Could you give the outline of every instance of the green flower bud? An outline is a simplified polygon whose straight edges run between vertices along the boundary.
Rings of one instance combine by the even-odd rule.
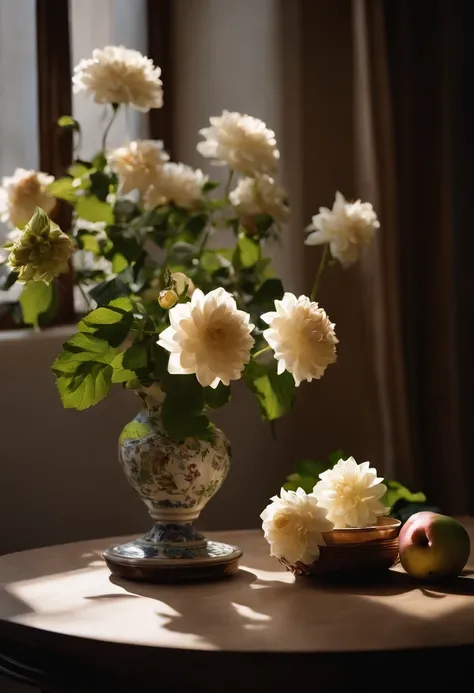
[[[167,310],[171,309],[178,301],[178,297],[177,293],[173,290],[169,289],[164,289],[166,290],[161,291],[158,298],[159,305],[163,308]]]
[[[71,240],[55,223],[51,221],[42,209],[37,207],[35,213],[11,248],[8,263],[12,267],[19,272],[18,282],[26,282],[31,280],[49,283],[57,276],[67,270],[69,260],[73,251],[73,244]]]

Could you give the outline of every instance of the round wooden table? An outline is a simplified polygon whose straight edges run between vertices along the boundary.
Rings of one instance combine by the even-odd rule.
[[[448,586],[428,587],[413,583],[402,571],[391,570],[383,584],[317,585],[295,578],[270,557],[260,530],[214,534],[216,538],[243,547],[244,555],[238,576],[220,582],[182,585],[151,585],[129,582],[111,577],[101,557],[101,550],[118,539],[89,541],[12,554],[0,558],[0,672],[52,692],[60,691],[145,693],[175,691],[300,691],[406,690],[437,691],[460,682],[467,691],[474,674],[474,582],[469,571]]]

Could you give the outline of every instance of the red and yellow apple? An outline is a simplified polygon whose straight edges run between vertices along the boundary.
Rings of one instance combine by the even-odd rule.
[[[470,552],[470,541],[468,533],[461,523],[454,518],[433,512],[424,511],[415,514],[410,517],[401,529],[399,537],[399,552],[401,564],[407,573],[413,577],[425,580],[439,580],[451,578],[460,575],[468,560]]]

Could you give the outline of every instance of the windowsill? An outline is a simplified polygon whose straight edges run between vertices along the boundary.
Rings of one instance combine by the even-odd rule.
[[[51,340],[56,341],[60,338],[67,338],[75,332],[78,331],[76,325],[66,325],[62,326],[45,328],[41,330],[31,329],[24,329],[0,331],[0,342],[24,341],[26,340],[34,342]]]

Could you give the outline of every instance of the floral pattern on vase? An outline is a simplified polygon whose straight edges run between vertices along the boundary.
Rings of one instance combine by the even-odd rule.
[[[144,407],[134,419],[124,427],[119,440],[119,459],[128,481],[147,506],[151,517],[157,520],[182,522],[195,519],[209,500],[218,490],[226,477],[230,467],[230,444],[224,433],[215,427],[212,440],[206,441],[195,438],[188,438],[183,442],[177,442],[166,435],[161,418],[161,405],[155,400],[149,397],[143,397]]]

